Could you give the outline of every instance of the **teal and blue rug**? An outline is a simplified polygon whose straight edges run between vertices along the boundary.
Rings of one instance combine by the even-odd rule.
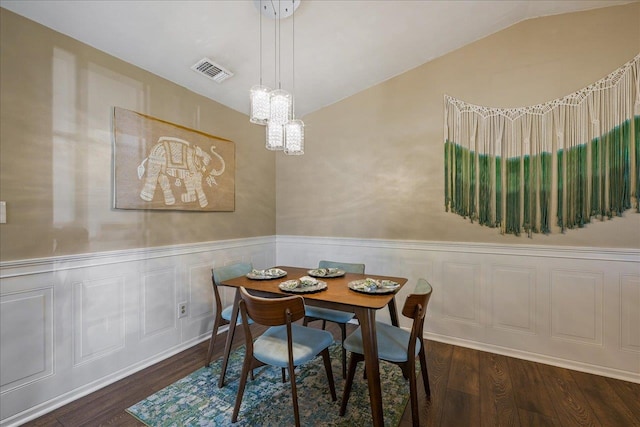
[[[244,346],[231,353],[224,388],[217,387],[221,364],[219,360],[208,367],[204,367],[130,407],[127,411],[148,426],[160,427],[209,426],[272,426],[277,427],[294,425],[290,383],[281,383],[281,369],[267,366],[256,369],[254,381],[248,379],[237,423],[230,423],[244,357]],[[363,364],[359,363],[345,417],[338,416],[344,381],[341,377],[341,356],[339,343],[331,347],[332,365],[338,398],[336,402],[331,401],[324,365],[319,357],[296,369],[301,424],[305,426],[368,426],[372,424],[367,383],[363,378]],[[380,368],[385,426],[396,427],[399,423],[409,399],[409,387],[400,370],[397,366],[381,361]]]

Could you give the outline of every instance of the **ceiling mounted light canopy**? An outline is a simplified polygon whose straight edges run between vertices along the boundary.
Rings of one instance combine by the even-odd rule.
[[[300,0],[254,0],[254,4],[260,12],[260,83],[252,87],[250,91],[250,122],[252,123],[266,126],[266,148],[270,150],[282,150],[289,155],[300,155],[304,153],[304,123],[300,120],[295,118],[295,105],[294,101],[295,83],[295,18],[294,13],[300,4]],[[277,80],[277,89],[272,90],[262,83],[262,15],[275,20],[274,27],[274,85]],[[280,40],[280,28],[282,20],[292,15],[292,94],[282,88],[280,59],[281,53]]]

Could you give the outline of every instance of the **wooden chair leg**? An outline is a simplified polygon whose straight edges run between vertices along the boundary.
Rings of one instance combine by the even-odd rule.
[[[289,368],[289,374],[291,385],[293,405],[294,410],[295,426],[300,427],[300,423],[298,403],[297,392],[296,381],[295,376],[294,367],[290,365]]]
[[[349,361],[349,365],[347,377],[343,393],[341,405],[339,413],[340,416],[344,416],[346,412],[346,409],[352,386],[357,366],[359,359],[363,361],[362,355],[358,355],[352,352]]]
[[[346,338],[346,324],[343,323],[339,324],[342,334],[342,373],[343,379],[346,378],[346,363],[347,365],[346,356],[346,350],[344,346],[344,342]]]
[[[211,362],[212,355],[216,338],[217,336],[217,332],[220,326],[221,322],[221,318],[220,316],[216,316],[209,345],[205,366],[210,366]]]
[[[411,407],[412,417],[412,423],[413,427],[419,427],[419,414],[417,392],[417,381],[415,371],[415,359],[411,359],[411,361],[407,362],[408,366],[408,370],[412,372],[409,376],[410,394]]]
[[[242,400],[246,384],[249,371],[252,370],[251,367],[253,355],[245,355],[245,359],[243,365],[240,382],[237,393],[236,400],[232,416],[232,422],[234,423],[237,421],[238,415]]]
[[[426,395],[429,400],[431,396],[430,393],[430,389],[428,371],[426,360],[425,346],[423,340],[419,354],[420,362],[423,381]]]
[[[337,399],[334,380],[333,376],[331,363],[330,356],[328,348],[327,348],[321,352],[324,362],[325,370],[327,375],[332,401],[336,401]]]

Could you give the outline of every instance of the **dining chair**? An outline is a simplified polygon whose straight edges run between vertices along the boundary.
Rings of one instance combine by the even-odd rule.
[[[279,298],[263,298],[250,295],[245,288],[241,286],[240,290],[241,298],[239,304],[245,336],[245,356],[232,419],[233,424],[237,421],[239,410],[241,405],[249,371],[264,365],[269,365],[281,368],[284,376],[284,368],[288,369],[291,385],[295,422],[296,427],[300,427],[300,423],[295,372],[295,367],[313,359],[320,354],[323,358],[331,395],[333,401],[337,401],[329,351],[329,346],[334,342],[332,334],[327,331],[307,327],[293,323],[304,317],[305,307],[303,298],[298,295]],[[249,325],[249,318],[253,319],[255,323],[269,327],[264,333],[254,340]]]
[[[233,278],[245,275],[252,271],[252,263],[236,263],[228,265],[212,269],[212,280],[215,308],[215,317],[214,324],[208,350],[206,362],[206,366],[210,365],[216,338],[219,327],[230,323],[233,308],[232,304],[223,309],[221,297],[218,288],[223,281]],[[236,324],[242,323],[239,316]]]
[[[354,313],[346,312],[338,310],[308,306],[305,309],[305,316],[303,323],[305,326],[312,321],[322,320],[322,329],[326,329],[326,322],[330,321],[335,323],[340,327],[342,335],[342,343],[346,338],[346,324],[354,317]],[[324,260],[320,260],[318,268],[338,268],[348,273],[364,274],[365,268],[365,264],[353,263],[346,263]],[[346,379],[346,351],[343,346],[342,351],[342,376]]]
[[[427,398],[430,399],[430,391],[424,344],[422,339],[425,313],[432,291],[432,287],[426,280],[421,278],[417,282],[414,292],[408,296],[403,307],[402,314],[407,317],[413,319],[413,324],[410,332],[398,327],[376,321],[376,331],[379,359],[399,365],[402,370],[404,378],[409,380],[411,406],[413,426],[419,426],[418,402],[417,397],[417,382],[415,370],[416,356],[419,356],[421,371]],[[363,343],[361,329],[359,328],[346,339],[343,346],[350,352],[349,368],[339,413],[342,417],[346,412],[347,405],[358,362],[363,361],[364,357]]]

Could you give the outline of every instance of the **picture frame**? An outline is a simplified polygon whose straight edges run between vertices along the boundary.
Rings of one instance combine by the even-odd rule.
[[[232,141],[143,114],[114,106],[112,119],[113,129],[113,206],[117,209],[135,209],[197,211],[235,211],[235,145]]]

